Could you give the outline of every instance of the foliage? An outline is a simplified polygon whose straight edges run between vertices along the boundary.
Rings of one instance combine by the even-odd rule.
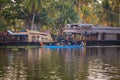
[[[0,21],[0,31],[3,31],[7,29],[7,26],[6,25],[1,22],[3,21]]]
[[[120,14],[120,5],[119,0],[13,0],[0,0],[0,19],[1,17],[0,24],[0,30],[8,29],[12,29],[11,28],[12,25],[15,31],[20,20],[22,20],[23,23],[24,21],[24,28],[28,29],[41,30],[43,29],[58,30],[64,27],[66,24],[71,23],[90,23],[95,25],[112,26],[119,26],[120,22],[119,18]]]
[[[118,13],[119,14],[118,4],[116,4],[117,0],[116,1],[110,0],[104,0],[102,3],[103,11],[103,15],[104,17],[102,18],[106,20],[104,22],[108,23],[105,25],[118,26],[119,26],[118,23],[119,23],[118,20],[119,22],[118,15],[119,17]]]
[[[78,22],[78,18],[77,11],[76,13],[73,7],[70,3],[62,3],[61,6],[62,4],[60,11],[60,15],[59,13],[58,17],[56,21],[58,28],[61,28],[65,26],[66,24],[71,23],[77,23]]]

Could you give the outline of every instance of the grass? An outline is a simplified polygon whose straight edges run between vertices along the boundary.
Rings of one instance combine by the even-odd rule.
[[[6,48],[14,50],[18,50],[20,48],[30,49],[31,48],[37,48],[39,46],[6,46],[3,48]]]

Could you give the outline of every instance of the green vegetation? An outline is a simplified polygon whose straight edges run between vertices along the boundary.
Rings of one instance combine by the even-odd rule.
[[[60,29],[64,27],[66,24],[71,23],[90,23],[95,25],[112,26],[119,26],[120,28],[120,4],[119,0],[0,0],[0,31],[8,29],[16,30],[19,29],[27,29],[38,30],[42,31],[43,30],[48,30],[55,31]]]
[[[15,51],[20,49],[21,48],[28,49],[33,48],[37,48],[39,46],[6,46],[4,47],[12,50]]]

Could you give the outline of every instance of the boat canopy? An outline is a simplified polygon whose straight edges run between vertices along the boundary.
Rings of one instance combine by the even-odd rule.
[[[6,31],[11,35],[18,36],[28,36],[28,33],[26,32],[16,32],[9,30]]]

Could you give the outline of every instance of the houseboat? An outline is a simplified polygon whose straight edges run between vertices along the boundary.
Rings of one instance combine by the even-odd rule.
[[[77,42],[81,41],[85,41],[88,42],[86,43],[90,45],[94,44],[92,45],[96,44],[94,45],[103,44],[111,44],[120,45],[120,27],[108,27],[98,26],[94,26],[91,24],[68,24],[64,27],[63,31],[64,37],[65,35],[65,40],[70,41],[76,41],[74,42],[78,41]]]
[[[20,45],[24,44],[22,45],[29,44],[34,44],[32,45],[36,44],[39,45],[39,43],[49,42],[53,42],[53,40],[50,34],[51,33],[46,32],[42,32],[30,30],[24,30],[16,31],[6,30],[8,31],[3,31],[0,36],[0,44],[3,45],[1,44],[11,45],[18,44],[16,45]]]

